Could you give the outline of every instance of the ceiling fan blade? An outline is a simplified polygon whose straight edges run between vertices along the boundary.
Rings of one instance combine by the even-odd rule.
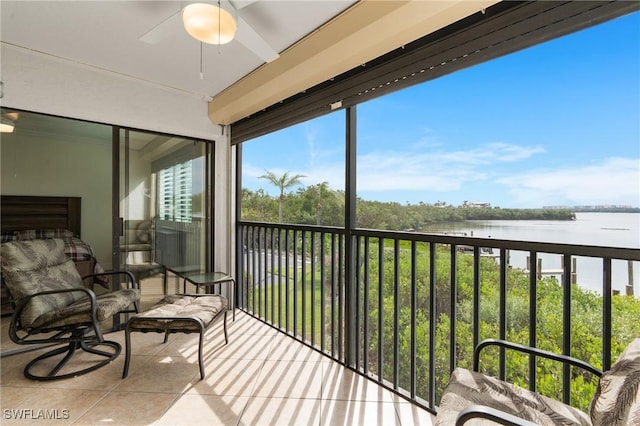
[[[271,62],[279,57],[279,54],[243,19],[239,16],[237,17],[238,25],[235,39],[242,44],[267,63]]]
[[[259,0],[228,0],[231,5],[237,10],[238,10],[250,5],[250,4],[254,3]]]
[[[251,27],[241,16],[239,10],[257,1],[258,0],[220,0],[220,6],[232,13],[237,18],[237,31],[234,39],[242,44],[267,63],[277,59],[279,55],[263,38],[260,34]]]
[[[233,3],[228,0],[222,0],[220,3],[222,7],[232,12],[236,17],[238,26],[235,39],[255,54],[266,62],[270,62],[278,58],[279,54],[239,15],[237,10],[257,1],[255,0],[235,0]],[[182,2],[180,3],[181,8],[170,15],[158,24],[141,36],[139,40],[149,44],[156,44],[170,37],[178,31],[183,28],[181,20]]]
[[[180,9],[158,24],[139,38],[139,40],[149,44],[156,44],[163,40],[168,38],[174,34],[174,33],[182,28],[181,19],[181,9]]]

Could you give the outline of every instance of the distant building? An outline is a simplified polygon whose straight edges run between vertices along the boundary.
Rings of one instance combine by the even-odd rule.
[[[486,202],[482,202],[476,201],[472,202],[464,201],[462,207],[471,208],[491,208],[491,204]]]

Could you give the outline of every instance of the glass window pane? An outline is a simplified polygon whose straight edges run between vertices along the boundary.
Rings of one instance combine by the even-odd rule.
[[[551,209],[558,215],[558,208],[639,207],[640,181],[640,98],[639,14],[635,13],[603,24],[358,105],[357,226],[378,229],[436,231],[470,231],[450,224],[470,219],[510,219],[511,209]],[[552,242],[569,242],[564,234],[551,232],[545,239]],[[640,237],[635,233],[623,246],[640,247]],[[501,237],[493,231],[477,230],[475,236]]]
[[[344,225],[345,129],[344,111],[339,111],[242,143],[242,220],[269,222],[340,226]]]

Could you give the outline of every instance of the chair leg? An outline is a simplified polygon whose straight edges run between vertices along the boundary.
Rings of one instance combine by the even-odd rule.
[[[236,308],[235,304],[236,292],[237,285],[235,279],[232,278],[231,281],[233,285],[233,289],[231,293],[231,302],[230,300],[229,304],[231,307],[233,315],[233,322],[235,322],[235,312]]]
[[[131,343],[130,328],[127,326],[125,330],[125,361],[122,378],[124,378],[123,379],[127,377],[130,364],[131,348]]]
[[[33,366],[39,361],[43,359],[48,358],[67,352],[67,353],[59,363],[49,372],[49,376],[55,376],[60,370],[69,360],[73,355],[77,347],[76,342],[71,342],[66,346],[50,351],[38,357],[30,362],[25,369],[25,376],[29,371],[31,366]],[[27,377],[34,379],[35,377],[30,374]]]
[[[109,352],[96,349],[92,346],[97,346],[97,344],[95,345],[87,345],[87,343],[83,341],[79,343],[79,348],[87,352],[107,357],[113,355]]]
[[[224,312],[223,323],[223,327],[225,340],[225,344],[229,343],[228,342],[227,327],[227,311]]]
[[[117,342],[109,341],[87,341],[84,335],[84,331],[79,330],[73,333],[74,340],[65,346],[57,348],[40,355],[28,363],[24,370],[24,376],[32,380],[47,381],[58,380],[76,377],[91,372],[108,364],[116,358],[121,353],[121,346]],[[63,374],[58,374],[78,350],[94,354],[104,358],[102,361],[93,361],[92,365],[86,368],[76,370]],[[64,357],[45,375],[37,374],[32,371],[35,367],[40,366],[40,362],[46,359],[65,353]],[[97,346],[104,346],[112,349],[110,351],[105,351],[94,348]]]
[[[200,372],[201,380],[204,380],[205,376],[203,361],[203,350],[204,330],[201,330],[199,334],[199,351],[198,355],[199,359],[198,358]]]

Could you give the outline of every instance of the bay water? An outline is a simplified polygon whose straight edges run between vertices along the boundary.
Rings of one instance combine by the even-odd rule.
[[[640,213],[581,213],[576,213],[576,221],[538,220],[500,220],[472,221],[436,224],[423,228],[421,232],[448,233],[473,237],[523,241],[531,241],[596,246],[640,249]],[[602,262],[601,258],[576,257],[576,281],[579,286],[602,294]],[[632,262],[630,267],[628,261],[612,261],[612,288],[624,294],[629,283],[633,285],[635,297],[640,297],[640,262]],[[562,268],[562,256],[542,253],[538,255],[542,262],[542,270],[552,272]],[[526,252],[510,252],[509,263],[512,267],[524,269],[528,267]]]

